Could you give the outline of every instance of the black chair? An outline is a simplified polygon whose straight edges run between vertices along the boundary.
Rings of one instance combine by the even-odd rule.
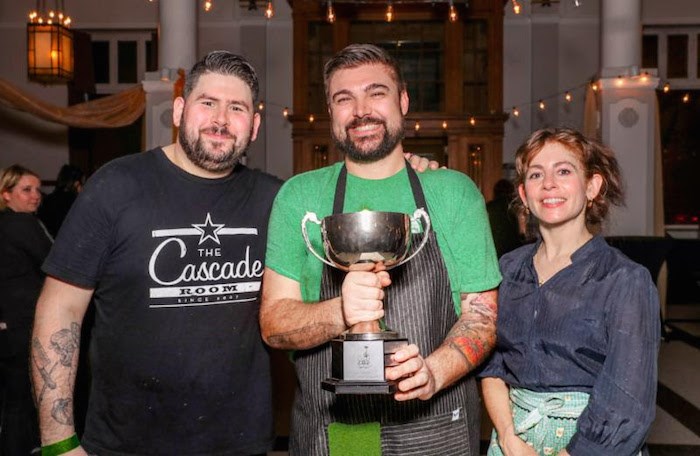
[[[628,257],[632,260],[646,267],[649,271],[653,281],[656,285],[661,267],[673,245],[674,239],[669,237],[651,236],[611,236],[605,239],[612,246],[617,248]]]

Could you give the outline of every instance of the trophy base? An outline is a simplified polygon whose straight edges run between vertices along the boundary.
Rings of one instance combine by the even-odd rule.
[[[392,394],[398,390],[395,382],[387,381],[384,375],[385,367],[394,365],[391,359],[392,354],[409,343],[407,339],[399,337],[397,333],[392,331],[383,331],[376,333],[361,333],[345,334],[343,338],[331,340],[332,356],[332,370],[330,378],[322,382],[322,389],[338,394]]]
[[[377,394],[386,395],[395,393],[397,390],[397,386],[395,382],[354,381],[345,380],[334,378],[328,378],[321,383],[322,389],[339,395],[346,394],[356,395],[361,394]]]

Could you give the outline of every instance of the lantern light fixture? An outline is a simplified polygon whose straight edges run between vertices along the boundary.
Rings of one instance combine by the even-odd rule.
[[[74,67],[73,34],[69,27],[72,21],[65,11],[63,0],[54,0],[52,9],[45,0],[37,0],[35,9],[29,13],[27,27],[27,64],[29,80],[46,84],[58,84],[67,82],[73,79]]]

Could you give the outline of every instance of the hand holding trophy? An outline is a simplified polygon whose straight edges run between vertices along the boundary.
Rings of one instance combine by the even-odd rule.
[[[359,269],[377,271],[394,268],[408,261],[420,251],[427,241],[430,228],[430,220],[425,210],[419,207],[412,216],[403,213],[367,211],[335,214],[319,220],[315,213],[308,212],[302,220],[302,232],[308,248],[312,254],[325,264],[346,271]],[[409,342],[390,329],[382,329],[379,321],[357,323],[349,331],[339,338],[332,340],[332,370],[331,377],[322,382],[322,388],[337,394],[393,394],[396,390],[396,382],[387,382],[384,375],[384,368],[391,363],[391,355]],[[320,225],[325,258],[316,252],[310,242],[306,226],[309,221]],[[423,240],[409,257],[412,242],[411,235],[411,222],[423,219]]]

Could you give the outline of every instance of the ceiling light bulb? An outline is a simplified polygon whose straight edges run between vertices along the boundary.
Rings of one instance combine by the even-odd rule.
[[[457,10],[456,9],[452,1],[450,1],[449,8],[449,21],[452,22],[456,22],[458,18]]]
[[[512,0],[514,14],[519,15],[521,12],[521,6],[518,0]]]
[[[332,23],[331,24],[335,22],[336,18],[334,10],[332,3],[333,2],[329,0],[327,6],[327,14],[326,18],[328,23]]]

